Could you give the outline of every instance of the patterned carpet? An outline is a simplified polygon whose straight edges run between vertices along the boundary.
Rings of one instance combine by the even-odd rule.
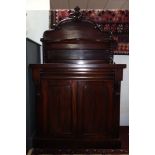
[[[112,150],[114,149],[82,149],[74,150],[74,151],[69,149],[65,150],[60,150],[62,149],[56,150],[51,150],[49,151],[48,149],[48,151],[36,149],[35,150],[31,149],[31,151],[30,149],[27,155],[68,155],[66,154],[71,155],[83,155],[87,154],[96,155],[129,155],[129,151],[128,150],[118,149]]]

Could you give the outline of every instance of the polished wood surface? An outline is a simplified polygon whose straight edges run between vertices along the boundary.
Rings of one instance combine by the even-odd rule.
[[[119,114],[120,82],[122,79],[122,70],[126,65],[108,64],[88,64],[84,65],[72,64],[53,64],[41,64],[31,65],[33,73],[33,77],[36,84],[37,92],[40,92],[39,96],[40,100],[39,99],[37,105],[38,111],[37,115],[38,121],[38,126],[37,137],[35,140],[35,145],[40,147],[44,146],[49,147],[53,146],[56,147],[66,147],[72,146],[81,147],[86,146],[91,147],[95,146],[96,147],[116,147],[120,146],[119,135]]]
[[[123,69],[127,66],[124,64],[114,64],[113,59],[113,50],[115,46],[115,41],[112,40],[110,34],[104,34],[98,25],[81,17],[79,12],[75,9],[75,14],[72,18],[62,21],[51,30],[45,31],[42,39],[43,45],[44,64],[34,64],[30,65],[32,70],[33,78],[36,87],[37,111],[36,115],[37,121],[37,129],[36,136],[34,140],[34,147],[53,148],[76,148],[80,147],[85,148],[89,147],[98,148],[117,148],[121,146],[119,135],[120,97],[120,86],[123,75]]]
[[[101,60],[105,63],[112,63],[113,61],[113,52],[117,45],[116,42],[112,38],[111,32],[107,33],[106,31],[106,33],[102,30],[101,26],[81,16],[80,12],[76,11],[74,12],[76,13],[69,18],[60,22],[56,25],[50,30],[45,31],[41,40],[43,43],[43,53],[44,63],[59,62],[64,62],[64,60],[68,61],[69,62],[73,60]]]

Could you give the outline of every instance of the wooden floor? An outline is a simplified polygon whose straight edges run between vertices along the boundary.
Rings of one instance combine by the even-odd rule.
[[[79,149],[75,150],[69,149],[54,149],[48,150],[36,149],[32,149],[28,151],[27,155],[47,155],[58,154],[56,155],[63,154],[68,154],[72,155],[77,154],[83,155],[85,154],[100,155],[98,154],[103,155],[128,155],[129,153],[129,127],[127,126],[121,126],[120,129],[120,136],[122,144],[122,145],[121,149]]]

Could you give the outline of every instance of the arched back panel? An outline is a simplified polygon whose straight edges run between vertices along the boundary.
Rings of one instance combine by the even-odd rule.
[[[75,63],[79,60],[83,60],[83,61],[91,63],[92,62],[99,62],[112,63],[113,61],[113,51],[116,46],[116,41],[112,40],[111,33],[104,33],[104,32],[101,27],[92,21],[85,19],[80,12],[78,7],[76,7],[74,13],[70,15],[67,19],[61,21],[56,25],[53,26],[53,29],[45,31],[41,40],[43,43],[43,55],[44,63],[63,62]]]

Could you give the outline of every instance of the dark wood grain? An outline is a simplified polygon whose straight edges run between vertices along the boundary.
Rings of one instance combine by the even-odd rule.
[[[81,13],[77,14],[76,15],[68,19],[62,21],[55,26],[50,30],[45,31],[41,40],[43,43],[43,55],[44,63],[56,62],[61,60],[62,63],[64,59],[65,60],[103,60],[107,63],[112,63],[113,61],[113,52],[117,45],[115,41],[111,38],[111,33],[104,32],[97,24],[92,21],[82,18],[76,17]]]
[[[77,11],[75,17],[69,19],[61,22],[56,27],[51,30],[45,31],[42,39],[43,45],[44,64],[31,64],[30,67],[32,69],[33,79],[36,87],[37,107],[37,130],[34,142],[34,147],[51,148],[116,148],[120,147],[121,143],[119,138],[120,94],[120,85],[123,75],[123,69],[127,66],[124,64],[113,64],[113,50],[115,46],[115,41],[112,40],[110,35],[105,34],[98,28],[96,24],[87,20],[83,20]]]
[[[36,76],[34,80],[38,81],[35,85],[41,85],[40,90],[41,91],[40,98],[42,99],[38,106],[39,106],[39,113],[40,117],[38,117],[39,121],[38,132],[35,141],[35,146],[43,147],[82,147],[86,146],[95,147],[110,147],[120,146],[119,135],[119,110],[120,102],[119,104],[120,92],[120,82],[122,78],[122,72],[117,72],[121,75],[118,76],[116,71],[117,69],[122,70],[126,65],[108,64],[102,64],[98,65],[94,64],[81,65],[75,64],[52,64],[38,64],[31,65],[32,69]]]

